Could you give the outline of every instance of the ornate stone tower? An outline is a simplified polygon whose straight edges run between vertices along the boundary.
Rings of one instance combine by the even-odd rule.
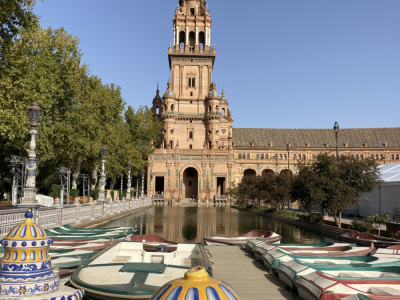
[[[168,55],[171,74],[166,91],[161,99],[158,88],[153,103],[152,112],[159,118],[163,125],[163,130],[159,147],[149,159],[150,164],[147,187],[152,191],[147,194],[160,192],[161,186],[166,198],[183,199],[196,195],[210,200],[217,194],[222,195],[226,192],[228,177],[228,170],[220,171],[226,176],[226,180],[221,177],[219,186],[214,180],[215,170],[210,168],[210,160],[214,160],[211,155],[224,155],[227,161],[228,150],[232,151],[232,125],[233,119],[228,108],[228,102],[223,91],[221,97],[217,91],[216,85],[212,80],[216,51],[211,45],[211,17],[205,0],[180,0],[173,21],[174,40],[168,49]],[[156,169],[154,160],[162,160],[156,156],[162,153],[171,162],[166,164],[165,174],[169,174],[166,178],[158,165]],[[197,161],[182,168],[182,161]],[[159,179],[154,178],[153,169],[158,171]],[[174,169],[173,176],[168,168],[173,164]],[[172,185],[170,180],[174,177],[174,188],[168,190]],[[161,177],[164,177],[164,184],[161,184]],[[201,163],[205,158],[208,163]],[[206,189],[209,195],[203,194]],[[211,163],[212,168],[216,163]],[[186,173],[188,166],[190,170]],[[226,161],[224,166],[226,170]]]

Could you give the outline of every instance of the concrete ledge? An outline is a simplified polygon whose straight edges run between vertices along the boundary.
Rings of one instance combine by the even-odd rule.
[[[146,210],[153,207],[153,205],[149,205],[149,206],[144,207],[126,211],[122,212],[118,214],[115,214],[98,219],[90,221],[87,221],[80,224],[74,226],[78,228],[93,228],[107,223],[113,220],[118,219],[131,214],[145,210]]]
[[[298,219],[289,218],[271,213],[266,213],[251,209],[240,208],[236,206],[232,206],[232,208],[251,213],[256,214],[261,216],[278,220],[283,221],[286,223],[294,225],[299,227],[306,228],[315,232],[322,233],[333,238],[337,238],[341,235],[347,232],[351,231],[351,230],[323,224],[314,223]]]

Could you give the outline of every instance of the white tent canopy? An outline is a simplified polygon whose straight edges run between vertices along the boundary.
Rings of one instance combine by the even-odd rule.
[[[377,214],[381,215],[387,213],[391,214],[396,210],[400,210],[400,163],[395,163],[393,164],[387,164],[379,166],[380,176],[383,183],[378,187],[377,187],[370,193],[363,195],[360,199],[358,206],[358,214],[364,217],[373,215]]]

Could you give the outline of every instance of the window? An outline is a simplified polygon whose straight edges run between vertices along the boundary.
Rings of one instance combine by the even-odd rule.
[[[191,87],[195,87],[195,78],[189,78],[188,81],[188,86]]]
[[[396,160],[399,160],[399,154],[396,154]]]
[[[193,131],[189,132],[189,139],[193,139],[193,132],[191,132]]]
[[[260,159],[260,154],[257,154],[257,159]]]
[[[268,154],[265,154],[265,159],[268,159]]]
[[[306,160],[306,157],[303,153],[302,159],[305,160]]]
[[[238,156],[238,159],[241,159],[241,154],[239,152]]]
[[[264,154],[261,154],[261,159],[264,159]]]
[[[225,108],[223,108],[222,111],[222,116],[225,116]]]
[[[247,159],[250,159],[250,154],[247,154]]]
[[[196,9],[192,8],[190,10],[190,15],[195,15],[195,10]]]
[[[174,111],[174,105],[171,105],[171,111]]]
[[[190,96],[193,96],[193,92],[190,92]],[[192,101],[191,102],[192,104]]]
[[[193,149],[193,147],[190,143],[189,148],[189,149]]]

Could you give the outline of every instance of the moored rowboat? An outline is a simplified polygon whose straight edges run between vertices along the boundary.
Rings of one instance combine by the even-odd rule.
[[[279,242],[282,237],[278,234],[271,231],[259,230],[253,230],[241,235],[231,236],[223,237],[225,236],[216,236],[204,238],[204,242],[208,245],[240,245],[245,243],[251,240],[258,239],[262,241],[270,243]]]

